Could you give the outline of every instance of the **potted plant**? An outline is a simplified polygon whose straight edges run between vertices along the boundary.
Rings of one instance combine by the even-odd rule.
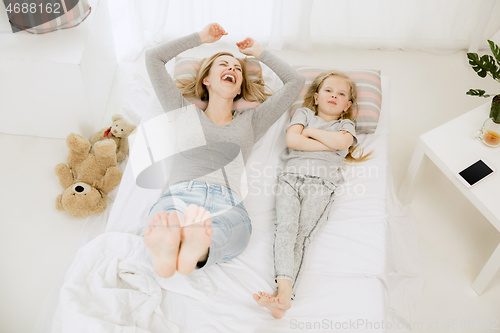
[[[466,53],[470,64],[475,72],[482,78],[484,78],[488,75],[500,83],[500,49],[492,40],[488,40],[489,45],[494,57],[487,55],[479,57],[477,53]],[[468,95],[489,98],[488,97],[494,96],[491,107],[490,118],[496,123],[500,123],[500,94],[493,95],[487,94],[484,90],[478,89],[470,89],[466,94]]]

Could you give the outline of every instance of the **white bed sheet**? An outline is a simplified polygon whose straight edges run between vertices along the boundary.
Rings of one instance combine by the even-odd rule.
[[[151,275],[163,292],[159,309],[149,308],[150,321],[146,324],[151,332],[293,332],[301,328],[310,331],[328,331],[342,327],[344,332],[410,332],[401,325],[409,322],[423,286],[423,274],[418,248],[418,238],[412,217],[407,207],[401,207],[396,200],[388,163],[387,148],[389,101],[389,79],[382,77],[383,101],[382,114],[376,134],[358,136],[365,151],[374,150],[374,159],[346,168],[346,183],[338,188],[328,221],[311,243],[305,262],[303,276],[291,309],[279,320],[274,319],[268,310],[257,306],[251,295],[258,291],[272,292],[275,286],[272,252],[275,213],[272,187],[276,185],[275,169],[279,162],[278,155],[284,147],[284,130],[289,114],[284,114],[255,146],[247,164],[247,173],[250,180],[250,191],[244,202],[252,221],[253,231],[249,245],[241,255],[230,261],[184,276],[177,273],[172,279],[157,279],[152,271],[142,268],[135,276]],[[127,166],[120,187],[110,195],[114,200],[110,210],[101,215],[89,217],[81,237],[81,244],[93,239],[78,252],[65,277],[61,277],[62,293],[56,285],[44,313],[50,318],[58,298],[60,303],[54,317],[53,325],[47,320],[40,322],[38,332],[65,332],[64,322],[84,328],[88,326],[90,317],[101,319],[110,311],[119,312],[108,315],[108,320],[120,327],[120,311],[110,306],[84,318],[75,318],[74,314],[84,311],[89,299],[82,299],[78,306],[77,295],[85,291],[85,284],[98,284],[101,292],[94,292],[95,300],[112,290],[117,290],[113,283],[119,283],[123,268],[118,264],[105,274],[94,274],[103,270],[101,263],[122,253],[122,263],[128,270],[138,262],[150,262],[140,237],[133,235],[145,225],[148,210],[164,190],[146,190],[136,186],[131,170]],[[133,119],[142,111],[146,111],[143,121],[163,112],[154,93],[150,93],[146,110],[139,110],[139,106],[128,104],[123,113]],[[143,100],[151,89],[146,80],[137,74],[135,90]],[[144,280],[137,285],[127,284],[126,288],[142,290],[155,284]],[[143,256],[131,253],[130,248],[118,248],[114,244],[132,244]],[[125,292],[126,296],[114,294],[120,302],[131,301],[131,295]],[[73,286],[78,279],[82,281],[79,290]],[[387,331],[387,321],[392,321],[393,328]],[[156,287],[145,293],[157,293]],[[102,286],[106,286],[106,293],[102,293]],[[103,277],[96,282],[95,275]],[[97,236],[105,229],[106,234]],[[90,280],[81,277],[92,276]],[[107,329],[102,331],[122,331]]]

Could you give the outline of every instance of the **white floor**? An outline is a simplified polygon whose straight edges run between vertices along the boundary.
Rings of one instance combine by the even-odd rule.
[[[67,150],[64,140],[0,134],[0,151],[2,155],[0,165],[1,202],[0,219],[2,231],[0,235],[0,332],[32,332],[44,301],[60,272],[85,220],[72,218],[67,214],[55,210],[55,198],[62,191],[53,172],[54,165],[65,161]],[[431,162],[423,167],[423,174],[411,207],[415,217],[421,244],[421,251],[426,271],[426,282],[424,291],[414,314],[415,332],[484,332],[500,328],[500,278],[499,273],[483,295],[478,296],[470,286],[500,240],[500,234],[439,171]],[[486,100],[464,95],[469,88],[481,88],[498,93],[498,85],[491,79],[481,80],[465,61],[465,52],[448,55],[434,55],[420,52],[339,50],[323,49],[313,53],[282,51],[275,53],[291,63],[310,63],[341,68],[379,68],[391,81],[391,100],[389,157],[396,180],[400,182],[406,170],[418,136],[486,102]],[[102,127],[109,124],[112,114],[119,112],[126,88],[134,70],[146,74],[143,54],[134,62],[123,62],[119,65]]]

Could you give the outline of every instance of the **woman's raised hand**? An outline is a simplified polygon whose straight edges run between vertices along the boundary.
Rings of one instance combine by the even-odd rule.
[[[212,23],[207,25],[204,29],[199,32],[201,43],[212,43],[219,40],[223,35],[227,35],[228,33],[217,23]]]
[[[235,44],[238,46],[240,52],[246,55],[253,56],[258,59],[260,55],[264,49],[260,44],[253,39],[249,37]]]

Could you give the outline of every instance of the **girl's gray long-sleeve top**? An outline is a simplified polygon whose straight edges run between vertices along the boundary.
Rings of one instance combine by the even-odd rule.
[[[256,108],[237,112],[233,112],[233,121],[223,126],[213,123],[200,108],[194,107],[195,112],[185,112],[179,117],[175,116],[175,122],[177,145],[181,152],[172,157],[170,165],[168,186],[186,181],[206,182],[224,186],[236,192],[242,199],[246,195],[247,189],[246,184],[245,163],[252,150],[253,145],[262,137],[272,124],[291,106],[303,87],[305,78],[291,66],[265,49],[260,55],[259,60],[271,68],[283,82],[284,86]],[[189,104],[177,88],[175,83],[166,70],[165,64],[180,53],[201,44],[198,32],[187,36],[161,44],[146,51],[145,56],[147,70],[154,90],[165,112],[173,111]]]

